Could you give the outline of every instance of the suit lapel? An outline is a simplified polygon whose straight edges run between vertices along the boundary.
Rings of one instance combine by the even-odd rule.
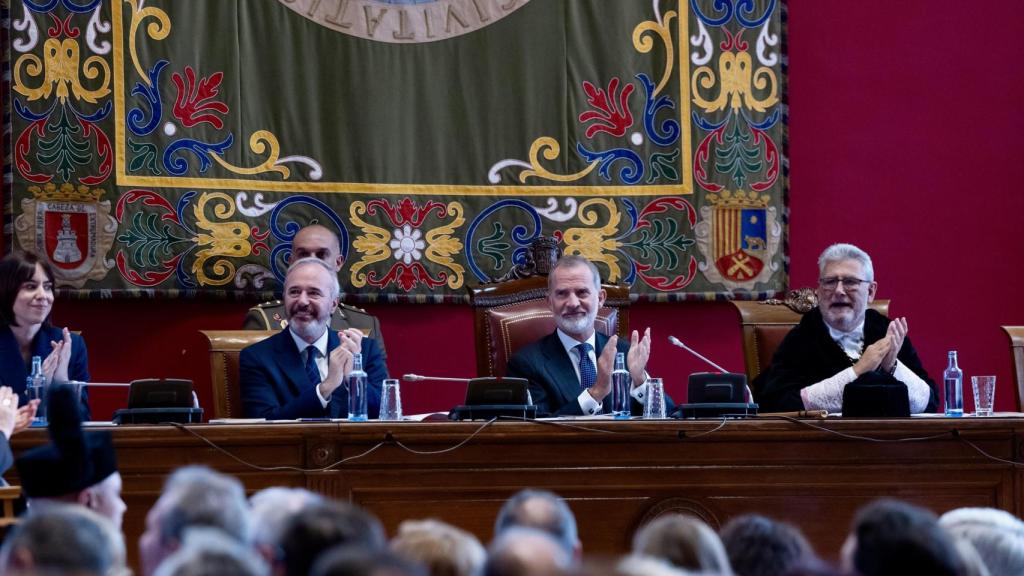
[[[566,403],[578,397],[580,390],[580,383],[571,359],[555,331],[544,339],[542,350],[546,360],[544,368],[550,381],[554,383],[562,397],[561,404]]]
[[[309,379],[306,373],[303,361],[289,329],[285,328],[275,336],[274,350],[276,363],[280,367],[286,378],[286,384],[292,396],[298,396],[302,390],[310,386]]]
[[[23,392],[27,375],[23,358],[13,333],[9,327],[3,327],[0,331],[0,381],[3,385],[12,387],[16,391]]]

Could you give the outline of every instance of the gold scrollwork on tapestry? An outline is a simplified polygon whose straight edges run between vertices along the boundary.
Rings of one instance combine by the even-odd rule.
[[[673,71],[675,54],[671,36],[670,25],[671,20],[677,15],[675,11],[668,11],[664,16],[660,24],[655,21],[643,21],[635,27],[633,33],[633,43],[636,50],[641,53],[648,53],[654,48],[654,41],[647,33],[656,34],[662,40],[666,53],[665,66],[662,77],[651,96],[653,97],[660,93],[669,80]]]
[[[212,158],[226,169],[236,174],[253,175],[268,172],[276,172],[281,174],[284,179],[289,179],[290,171],[287,167],[275,165],[279,160],[280,146],[275,134],[265,130],[258,130],[252,134],[249,140],[249,146],[253,153],[261,156],[269,147],[268,158],[257,166],[249,168],[240,167],[229,163],[220,156],[215,154],[211,154]]]
[[[585,169],[573,174],[562,175],[551,172],[541,165],[537,155],[542,153],[547,160],[552,161],[559,157],[560,151],[560,146],[556,140],[550,137],[538,137],[531,145],[529,153],[529,161],[532,169],[523,170],[519,175],[520,182],[525,183],[527,178],[533,176],[561,182],[569,182],[578,180],[586,176],[599,164],[599,160],[592,161]]]
[[[30,101],[49,98],[55,89],[58,100],[63,104],[72,93],[75,98],[90,103],[95,103],[110,92],[110,71],[108,63],[100,56],[91,56],[84,61],[80,69],[80,48],[75,40],[67,38],[62,41],[56,38],[49,38],[43,43],[43,61],[33,54],[25,54],[18,59],[14,67],[14,90],[23,95]],[[90,80],[94,80],[102,75],[102,81],[99,88],[92,90],[85,88],[78,77],[81,69],[81,75]],[[22,78],[22,68],[29,77],[43,76],[41,85],[33,88],[26,85]]]
[[[224,285],[230,283],[235,274],[235,267],[226,257],[238,258],[248,256],[251,252],[251,245],[249,241],[250,229],[244,222],[216,222],[206,217],[206,204],[212,202],[217,202],[211,206],[215,220],[224,220],[233,216],[235,212],[235,203],[229,195],[221,192],[202,193],[193,209],[197,227],[208,232],[197,234],[195,241],[200,246],[210,245],[197,252],[197,258],[191,268],[200,285]],[[210,258],[225,257],[215,261],[211,265],[212,278],[206,274],[206,263]]]
[[[373,264],[390,258],[392,253],[388,244],[391,234],[385,229],[367,223],[361,216],[366,213],[366,203],[359,201],[354,201],[350,206],[350,215],[352,223],[359,227],[364,234],[355,238],[352,243],[352,247],[362,256],[360,260],[354,263],[351,268],[351,282],[354,287],[361,288],[367,284],[367,275],[361,270]]]
[[[165,39],[169,35],[171,28],[171,22],[166,12],[154,7],[142,7],[142,0],[123,0],[130,5],[131,13],[131,20],[129,34],[129,51],[136,71],[140,77],[147,85],[151,85],[151,81],[140,63],[137,52],[136,41],[137,30],[145,19],[154,18],[156,22],[150,22],[146,28],[146,32],[150,38],[157,41]]]
[[[603,207],[608,214],[606,223],[602,226],[594,228],[567,228],[563,234],[564,247],[563,254],[568,255],[581,255],[593,262],[603,262],[609,269],[608,282],[617,282],[621,276],[621,270],[614,255],[610,253],[620,248],[620,243],[614,238],[621,220],[621,215],[614,200],[608,199],[592,199],[579,204],[579,219],[582,224],[592,226],[597,225],[601,211],[597,207]]]
[[[452,289],[462,288],[465,268],[457,263],[452,256],[462,251],[463,247],[462,242],[451,235],[466,221],[463,217],[464,210],[459,202],[450,202],[447,206],[448,213],[453,216],[452,221],[445,225],[430,230],[425,234],[426,246],[424,254],[429,261],[444,266],[452,271],[447,280],[448,287]]]
[[[716,84],[715,74],[709,66],[700,66],[693,74],[691,87],[694,103],[708,113],[724,109],[728,103],[734,111],[739,110],[743,105],[757,112],[763,112],[778,102],[778,83],[774,71],[766,66],[753,71],[751,58],[748,52],[723,52],[719,58],[719,71],[718,75],[720,82],[718,97],[710,101],[703,98],[699,93],[698,85],[705,90],[711,90]],[[754,89],[763,92],[771,88],[767,97],[760,99],[755,96]]]

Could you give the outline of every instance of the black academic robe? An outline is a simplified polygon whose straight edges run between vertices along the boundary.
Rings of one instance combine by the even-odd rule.
[[[753,389],[761,412],[795,411],[805,409],[800,394],[800,390],[836,374],[852,365],[850,358],[832,338],[819,309],[815,308],[804,315],[801,321],[785,338],[774,355],[771,365],[754,380]],[[925,412],[936,412],[938,405],[936,386],[925,370],[908,336],[905,340],[896,358],[926,382],[932,391]],[[876,311],[868,309],[865,316],[864,335],[865,348],[885,337],[890,319]]]

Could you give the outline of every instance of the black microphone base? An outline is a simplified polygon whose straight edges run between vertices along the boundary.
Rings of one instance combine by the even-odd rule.
[[[758,411],[758,404],[754,403],[700,403],[678,405],[669,417],[680,419],[715,418],[729,417],[738,418],[756,416]]]
[[[203,414],[203,408],[131,408],[119,409],[115,413],[112,421],[117,425],[130,424],[190,423],[201,423]]]
[[[530,405],[513,404],[509,405],[458,405],[449,412],[448,418],[455,421],[472,420],[488,420],[500,417],[509,417],[523,419],[536,419],[537,411],[536,406]]]

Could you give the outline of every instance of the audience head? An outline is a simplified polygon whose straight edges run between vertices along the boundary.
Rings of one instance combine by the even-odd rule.
[[[125,546],[121,534],[110,521],[82,507],[73,505],[54,505],[24,517],[9,533],[0,552],[0,573],[12,576],[59,574],[73,574],[77,576],[109,576],[127,573],[125,566]]]
[[[634,554],[626,557],[619,561],[615,568],[614,572],[615,576],[687,576],[694,573],[672,565],[665,561],[654,557],[637,555]]]
[[[260,491],[249,497],[253,543],[268,561],[272,561],[276,556],[284,528],[291,517],[307,506],[319,503],[324,499],[320,495],[302,488],[271,487]]]
[[[951,536],[940,527],[934,514],[927,510],[901,501],[882,499],[867,505],[856,514],[851,533],[842,549],[843,568],[848,572],[856,571],[862,576],[892,576],[910,574],[927,574],[935,576],[963,574],[964,567]]]
[[[53,299],[54,275],[52,269],[47,261],[30,252],[16,252],[0,259],[0,326],[15,326],[48,325],[52,309]]]
[[[728,575],[732,573],[725,549],[717,534],[701,520],[695,517],[681,514],[668,514],[659,517],[642,527],[636,534],[633,541],[633,552],[666,560],[673,565],[688,570],[713,572],[717,574]]]
[[[961,508],[943,514],[938,523],[955,537],[969,542],[977,552],[992,576],[1003,576],[1024,574],[1024,522],[1007,512],[990,508]]]
[[[474,576],[483,565],[487,554],[476,536],[438,520],[422,520],[420,521],[405,521],[399,526],[398,533],[390,543],[391,550],[402,557],[425,566],[431,576]]]
[[[814,555],[812,548],[799,530],[791,525],[773,520],[764,516],[752,514],[732,518],[720,531],[720,536],[733,571],[743,576],[769,576],[786,574],[790,568]]]
[[[568,553],[576,558],[580,557],[581,545],[578,537],[576,519],[564,499],[553,493],[544,490],[526,489],[515,494],[507,500],[499,512],[495,525],[495,538],[510,527],[525,527],[538,529],[551,535],[563,548]]]
[[[816,291],[819,308],[826,323],[834,329],[846,332],[853,330],[864,320],[867,306],[875,297],[877,285],[874,281],[873,268],[870,257],[862,250],[851,244],[834,244],[826,249],[819,258],[819,284]]]
[[[362,549],[357,546],[347,546],[343,545],[331,549],[324,553],[316,560],[310,573],[311,576],[429,576],[426,569],[392,552],[385,550],[368,550]]]
[[[16,462],[23,491],[28,498],[30,509],[41,509],[56,503],[74,503],[79,504],[109,519],[119,530],[126,507],[121,497],[122,480],[117,468],[116,457],[110,434],[106,432],[82,432],[78,393],[68,386],[54,386],[49,394],[48,403],[49,423],[48,432],[52,443],[26,451]]]
[[[573,564],[573,556],[565,547],[550,534],[535,528],[514,526],[502,530],[490,545],[486,562],[481,572],[482,576],[555,576],[565,573]]]
[[[147,516],[145,530],[139,541],[140,558],[144,574],[151,575],[162,562],[182,545],[186,530],[197,527],[206,527],[220,530],[228,537],[248,547],[250,541],[250,523],[248,506],[241,483],[233,477],[219,473],[202,466],[188,466],[176,470],[166,481],[162,494]]]
[[[605,301],[606,293],[601,287],[600,276],[594,264],[582,256],[571,255],[560,258],[553,266],[548,277],[548,303],[557,325],[563,332],[580,340],[584,340],[592,334],[597,313]]]
[[[313,224],[304,227],[297,232],[292,242],[291,262],[307,258],[316,258],[326,263],[336,272],[340,270],[343,264],[343,258],[340,248],[339,240],[336,234],[325,226],[317,224]]]
[[[340,286],[335,272],[324,262],[315,258],[303,258],[293,263],[289,269],[285,280],[284,291],[284,302],[286,316],[289,322],[289,328],[298,336],[304,340],[311,343],[323,335],[329,325],[331,317],[339,302]]]
[[[292,516],[286,524],[281,536],[280,550],[282,555],[283,571],[286,576],[305,576],[321,553],[336,546],[349,545],[371,552],[384,550],[386,542],[385,534],[380,522],[372,515],[359,507],[346,503],[327,500],[311,504]]]
[[[258,557],[251,553],[251,549],[217,529],[201,528],[189,528],[185,534],[183,544],[156,569],[155,576],[268,576],[269,567]]]

